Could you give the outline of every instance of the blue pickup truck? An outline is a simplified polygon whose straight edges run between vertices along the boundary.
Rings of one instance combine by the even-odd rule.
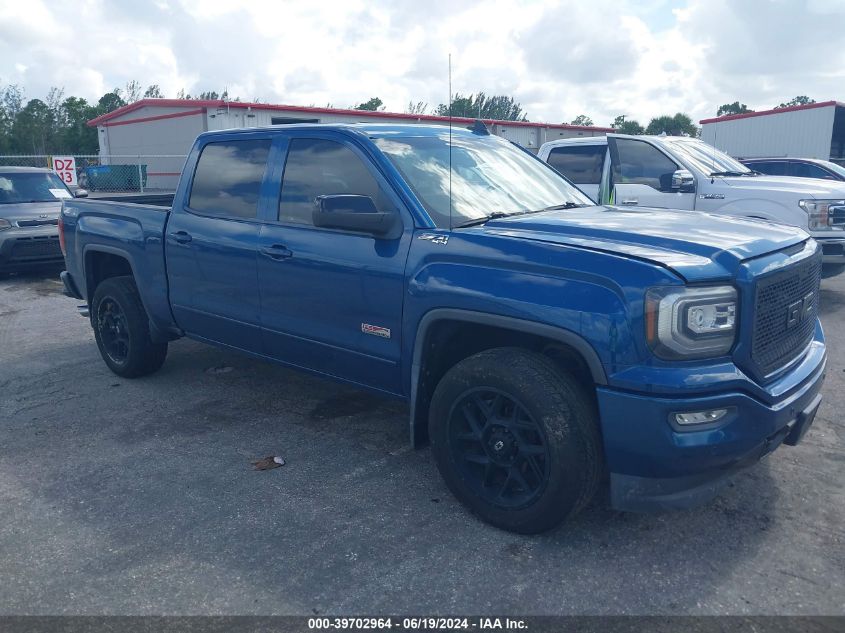
[[[158,370],[164,362],[169,342],[182,336],[229,348],[406,400],[410,405],[410,440],[416,447],[428,441],[446,485],[471,511],[498,527],[527,534],[550,529],[583,507],[603,483],[609,484],[611,505],[628,511],[686,507],[712,497],[727,477],[784,444],[795,445],[810,426],[820,402],[827,355],[818,313],[821,251],[802,229],[688,211],[598,206],[556,171],[525,151],[475,125],[470,130],[418,125],[290,125],[271,128],[206,133],[196,139],[171,206],[65,200],[59,226],[67,269],[62,275],[67,294],[84,301],[103,360],[118,376],[139,377]]]

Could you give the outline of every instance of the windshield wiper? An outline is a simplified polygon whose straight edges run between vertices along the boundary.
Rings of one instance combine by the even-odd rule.
[[[583,204],[570,201],[564,203],[547,207],[543,209],[534,212],[548,211],[555,210],[563,210],[568,209],[579,208],[587,206]]]
[[[453,226],[453,228],[464,228],[483,224],[491,220],[506,217],[513,214],[497,211],[479,218],[475,218]]]
[[[492,213],[484,217],[476,218],[454,226],[454,228],[463,228],[483,224],[491,220],[509,217],[513,217],[544,212],[547,211],[569,209],[587,206],[582,204],[569,201],[564,203],[535,210],[524,210],[511,213],[506,213],[498,211]]]
[[[708,174],[711,176],[736,176],[736,177],[752,175],[752,172],[742,172],[734,170],[729,170],[725,171],[715,171]]]

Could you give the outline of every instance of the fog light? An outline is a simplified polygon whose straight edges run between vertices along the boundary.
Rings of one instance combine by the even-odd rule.
[[[728,409],[715,409],[705,411],[682,413],[678,413],[674,414],[675,420],[679,425],[687,425],[706,424],[715,422],[727,415]]]

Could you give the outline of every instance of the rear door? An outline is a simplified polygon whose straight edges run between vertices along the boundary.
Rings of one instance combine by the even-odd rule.
[[[656,146],[645,140],[608,135],[608,142],[611,165],[610,173],[613,204],[620,206],[662,207],[666,208],[690,210],[695,208],[695,192],[682,193],[672,189],[672,176],[676,170],[683,168],[680,164]]]
[[[258,274],[266,351],[281,361],[391,392],[400,393],[401,322],[404,292],[404,271],[413,230],[411,217],[378,169],[360,148],[342,134],[300,132],[275,149],[274,170],[282,171],[280,192],[277,188],[273,208],[268,207],[259,238]],[[312,218],[317,196],[339,194],[369,195],[381,211],[398,211],[404,228],[391,239],[314,226]]]
[[[552,147],[546,160],[549,164],[575,184],[595,202],[599,201],[599,192],[604,163],[607,153],[607,145],[603,142],[594,144],[581,143]]]
[[[260,309],[257,270],[257,250],[260,227],[258,215],[271,141],[269,137],[248,137],[207,143],[201,150],[190,186],[183,197],[184,207],[173,210],[167,226],[166,247],[170,300],[176,323],[189,334],[242,349],[258,352],[261,348]]]

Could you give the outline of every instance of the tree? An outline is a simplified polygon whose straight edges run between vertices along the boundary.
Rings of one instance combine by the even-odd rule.
[[[582,126],[593,126],[594,124],[593,120],[587,115],[581,114],[571,121],[571,125]]]
[[[105,94],[98,100],[97,109],[97,114],[99,115],[111,112],[123,106],[127,105],[121,96],[121,91],[117,87],[112,91]]]
[[[416,102],[410,101],[405,111],[407,114],[423,115],[427,114],[428,108],[428,103],[421,101]]]
[[[641,135],[645,133],[645,130],[639,122],[635,120],[627,120],[625,115],[620,115],[616,117],[611,125],[615,132],[622,134],[635,135]]]
[[[142,91],[142,85],[136,80],[131,80],[125,84],[125,99],[126,103],[134,103],[141,99]]]
[[[46,154],[50,146],[52,127],[52,116],[49,108],[44,101],[37,99],[32,99],[27,104],[18,114],[12,126],[12,142],[16,151],[37,154]]]
[[[795,97],[786,103],[782,103],[774,109],[777,109],[795,106],[806,105],[816,103],[815,99],[811,99],[805,95],[800,95]]]
[[[97,129],[87,126],[87,121],[98,115],[96,107],[89,105],[85,99],[74,97],[68,97],[61,105],[63,115],[64,127],[60,132],[60,139],[58,150],[71,153],[94,154],[98,151]]]
[[[516,121],[528,121],[527,116],[519,103],[515,102],[514,98],[504,95],[496,95],[488,97],[483,91],[475,95],[471,94],[467,96],[456,93],[452,99],[451,108],[451,115],[458,117]],[[450,116],[450,110],[449,105],[441,104],[436,107],[435,113],[440,116]]]
[[[381,111],[385,109],[383,103],[381,99],[377,97],[372,97],[367,101],[360,104],[352,108],[356,110],[371,111]]]
[[[674,116],[664,115],[651,119],[645,131],[648,135],[657,135],[664,134],[674,136],[698,136],[698,129],[687,114],[677,113]]]
[[[158,84],[151,84],[146,90],[143,95],[143,98],[164,98],[164,95],[162,93]]]
[[[731,115],[752,112],[745,104],[735,101],[735,102],[723,105],[718,108],[717,116]]]

